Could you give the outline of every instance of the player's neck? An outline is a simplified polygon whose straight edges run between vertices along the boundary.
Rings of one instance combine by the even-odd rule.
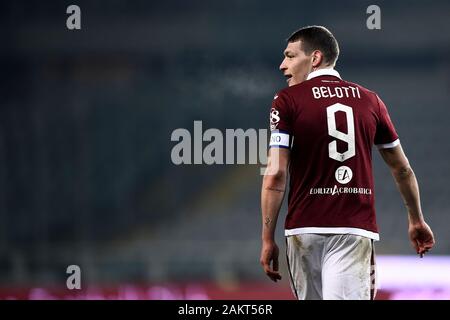
[[[334,69],[335,66],[333,65],[320,65],[322,66],[314,67],[312,68],[311,72],[312,72],[325,69]]]

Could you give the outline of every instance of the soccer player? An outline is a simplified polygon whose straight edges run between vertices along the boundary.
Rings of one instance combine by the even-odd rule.
[[[289,174],[288,212],[285,223],[286,249],[291,287],[297,299],[373,299],[376,292],[375,276],[374,241],[379,240],[374,205],[374,189],[372,167],[372,146],[376,145],[391,172],[404,201],[408,214],[410,242],[420,257],[434,246],[434,237],[422,214],[417,180],[400,144],[399,138],[383,101],[373,92],[357,84],[343,80],[334,67],[339,55],[338,43],[330,31],[320,26],[308,26],[298,30],[289,37],[280,68],[290,86],[275,94],[270,113],[271,136],[267,171],[263,179],[261,199],[263,225],[262,230],[262,245],[260,262],[266,274],[274,281],[281,279],[278,267],[279,249],[273,237]]]

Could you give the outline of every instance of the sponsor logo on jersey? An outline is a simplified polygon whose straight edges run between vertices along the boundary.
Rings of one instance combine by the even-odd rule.
[[[335,184],[334,187],[321,187],[311,188],[309,194],[312,195],[331,195],[352,194],[372,195],[372,191],[370,188],[356,187],[339,187]]]

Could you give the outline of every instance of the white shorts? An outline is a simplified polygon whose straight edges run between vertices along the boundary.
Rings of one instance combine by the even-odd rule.
[[[290,274],[292,291],[298,300],[373,300],[376,294],[375,259],[373,240],[362,236],[347,234],[300,234],[286,237],[286,248],[288,267]]]

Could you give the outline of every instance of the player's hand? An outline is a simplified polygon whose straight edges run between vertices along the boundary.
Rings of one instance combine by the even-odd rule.
[[[279,264],[278,263],[279,249],[277,245],[274,241],[264,241],[262,246],[260,262],[266,274],[272,281],[276,281],[281,280],[281,276],[278,271]],[[272,262],[272,267],[270,266]]]
[[[421,257],[433,247],[435,243],[433,232],[425,221],[417,223],[410,223],[408,232],[410,240],[413,246],[416,251]]]

